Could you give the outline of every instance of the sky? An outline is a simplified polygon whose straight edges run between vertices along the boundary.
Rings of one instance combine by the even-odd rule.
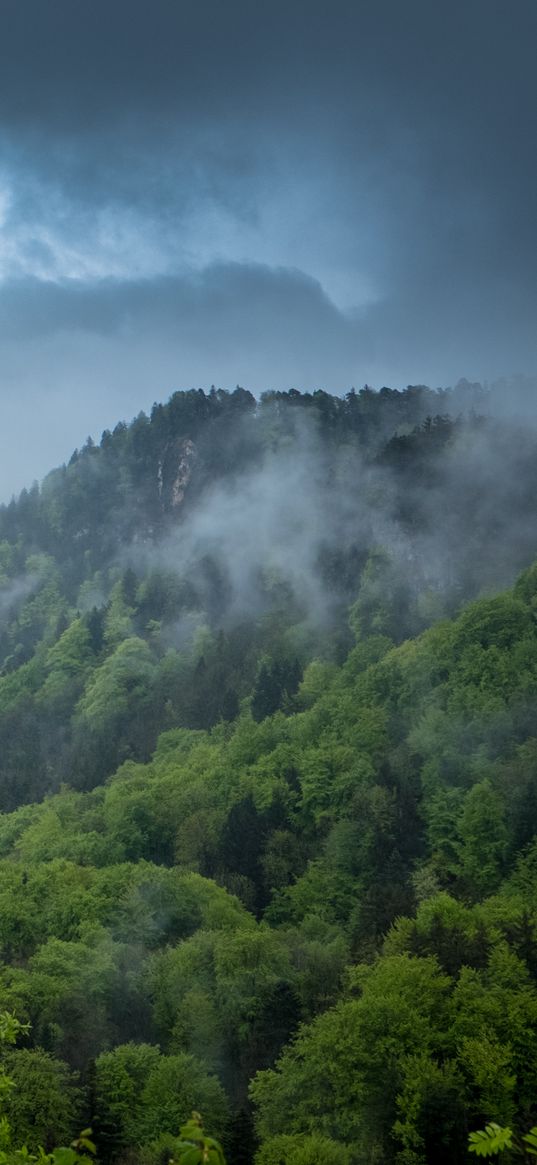
[[[178,389],[245,386],[257,394],[269,388],[346,392],[352,386],[421,383],[437,386],[537,372],[537,73],[534,62],[537,27],[536,0],[269,0],[0,0],[0,403],[2,420],[1,499],[69,457],[74,447]]]

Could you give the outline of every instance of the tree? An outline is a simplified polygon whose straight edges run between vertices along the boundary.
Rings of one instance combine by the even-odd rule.
[[[6,1054],[4,1060],[5,1069],[14,1083],[4,1102],[4,1112],[9,1122],[13,1142],[26,1145],[30,1152],[37,1152],[42,1145],[48,1153],[56,1145],[70,1142],[79,1121],[82,1096],[75,1083],[76,1079],[65,1062],[57,1059],[41,1049],[16,1049]]]
[[[11,1012],[2,1012],[0,1018],[0,1159],[3,1164],[38,1162],[47,1165],[87,1165],[88,1159],[95,1151],[90,1129],[84,1130],[68,1148],[53,1148],[55,1136],[69,1135],[69,1126],[80,1104],[80,1093],[73,1086],[67,1067],[40,1050],[19,1052],[11,1050],[19,1035],[28,1033],[29,1025],[21,1024]],[[18,1079],[9,1076],[9,1065],[15,1069]],[[21,1135],[25,1137],[24,1143],[16,1148],[16,1142]],[[43,1145],[48,1146],[49,1151],[47,1156]],[[39,1141],[40,1132],[44,1141]]]
[[[484,780],[474,785],[466,795],[459,825],[460,846],[459,850],[462,880],[472,895],[476,897],[492,893],[498,886],[504,869],[508,845],[508,832],[505,820],[505,807],[501,797],[493,788],[489,780]]]
[[[260,664],[251,701],[251,707],[253,718],[258,722],[277,711],[281,706],[285,697],[291,697],[297,692],[301,677],[301,669],[298,660],[293,661],[282,659],[273,660],[265,659]]]
[[[227,1099],[222,1087],[214,1075],[207,1072],[201,1062],[185,1052],[165,1057],[156,1046],[131,1042],[99,1056],[95,1066],[95,1099],[97,1108],[100,1152],[106,1161],[125,1148],[148,1145],[164,1134],[176,1137],[179,1128],[186,1119],[196,1100],[202,1105],[210,1126],[220,1137],[226,1132],[229,1116]]]
[[[435,959],[409,959],[404,957],[381,959],[375,967],[356,969],[356,985],[361,991],[361,998],[341,1002],[301,1030],[295,1042],[286,1049],[274,1070],[258,1073],[251,1086],[251,1096],[257,1108],[257,1128],[263,1141],[284,1134],[319,1135],[349,1146],[359,1159],[370,1160],[374,1154],[383,1159],[390,1157],[394,1125],[398,1117],[397,1098],[403,1086],[403,1066],[408,1056],[429,1053],[432,1057],[443,1045],[443,1037],[438,1031],[438,1018],[444,1008],[449,982],[440,972]]]

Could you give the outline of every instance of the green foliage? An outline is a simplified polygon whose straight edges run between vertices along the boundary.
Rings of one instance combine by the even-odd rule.
[[[293,1135],[283,1134],[265,1142],[256,1156],[256,1165],[349,1165],[350,1157],[348,1149],[343,1145],[319,1135]]]
[[[493,1156],[506,1149],[511,1149],[513,1145],[513,1134],[511,1129],[506,1127],[504,1129],[494,1122],[490,1122],[483,1130],[475,1132],[469,1134],[469,1150],[478,1156],[485,1157]]]
[[[257,407],[248,393],[184,393],[87,447],[39,488],[0,512],[0,579],[6,611],[0,625],[0,1004],[31,1024],[26,1047],[3,1049],[0,1096],[14,1143],[26,1142],[29,1157],[71,1140],[77,1126],[91,1119],[102,1165],[163,1165],[163,1160],[222,1160],[219,1147],[187,1113],[200,1108],[233,1164],[296,1165],[464,1165],[469,1128],[524,1129],[537,1120],[537,792],[537,641],[535,568],[528,568],[512,591],[461,604],[513,570],[495,535],[468,534],[457,489],[450,518],[453,589],[436,587],[419,557],[454,436],[481,433],[478,421],[458,426],[443,418],[421,424],[437,398],[417,388],[404,394],[268,394]],[[317,514],[320,529],[331,529],[331,481],[353,498],[364,482],[372,517],[390,512],[390,529],[410,538],[416,554],[404,568],[364,531],[353,546],[321,545],[314,565],[316,618],[310,619],[307,579],[292,588],[277,565],[259,570],[260,607],[237,615],[229,580],[216,552],[192,563],[181,560],[182,540],[199,500],[213,497],[232,481],[239,505],[243,471],[294,445],[306,417],[319,436],[319,475],[326,474],[326,514]],[[69,1148],[52,1150],[55,1165],[75,1165],[92,1140],[84,1134]],[[503,1148],[532,1155],[531,1133]],[[19,1030],[6,1012],[4,1042]],[[489,1134],[481,1134],[478,1155],[486,1155]]]
[[[163,1057],[156,1046],[131,1043],[102,1054],[97,1060],[95,1082],[96,1098],[101,1124],[101,1139],[107,1152],[116,1151],[121,1146],[149,1144],[162,1134],[177,1134],[177,1129],[186,1118],[196,1098],[201,1101],[211,1127],[221,1135],[225,1131],[228,1119],[228,1105],[221,1085],[193,1056],[183,1053]]]
[[[89,630],[81,619],[75,619],[48,651],[45,664],[46,678],[38,694],[38,700],[48,704],[53,711],[61,710],[64,714],[73,706],[89,672],[92,658]]]
[[[75,1079],[66,1064],[38,1048],[29,1049],[23,1048],[12,1051],[4,1057],[5,1068],[13,1082],[13,1086],[3,1105],[4,1112],[9,1122],[13,1144],[25,1144],[29,1151],[35,1153],[41,1145],[49,1149],[56,1144],[68,1143],[79,1118],[81,1103],[81,1095],[75,1084]]]
[[[258,1074],[250,1089],[258,1110],[258,1130],[263,1140],[286,1133],[319,1135],[355,1146],[364,1160],[388,1145],[396,1115],[396,1099],[403,1082],[402,1068],[407,1057],[438,1049],[438,1019],[445,1010],[449,980],[440,973],[434,960],[385,959],[374,968],[361,967],[355,973],[354,982],[361,992],[360,998],[340,1003],[301,1031],[299,1038],[284,1053],[275,1070]]]
[[[495,1122],[491,1121],[486,1125],[485,1129],[469,1133],[468,1144],[469,1151],[483,1157],[497,1156],[506,1150],[512,1150],[515,1154],[524,1156],[528,1162],[537,1156],[537,1126],[532,1127],[529,1132],[520,1136],[515,1136],[511,1128],[500,1126]]]
[[[405,632],[409,630],[412,617],[409,607],[409,596],[397,565],[382,548],[372,548],[361,576],[359,594],[350,611],[350,625],[358,639],[370,636],[384,636],[396,641],[405,637]]]
[[[55,1061],[43,1051],[10,1050],[21,1034],[29,1034],[29,1024],[23,1024],[10,1012],[2,1012],[0,1017],[0,1162],[4,1165],[28,1162],[39,1162],[48,1165],[87,1165],[88,1157],[95,1153],[95,1146],[91,1138],[91,1129],[83,1130],[69,1148],[52,1148],[55,1139],[67,1135],[77,1110],[79,1093],[72,1085],[67,1066]],[[22,1140],[22,1147],[15,1146]]]
[[[466,883],[470,892],[477,897],[493,892],[498,886],[505,868],[505,861],[509,839],[508,830],[505,820],[505,805],[500,795],[493,788],[489,780],[484,780],[474,785],[466,795],[459,823],[459,835],[461,839],[459,854],[461,877]]]
[[[191,1119],[180,1128],[180,1139],[177,1143],[176,1150],[177,1165],[225,1165],[225,1160],[221,1146],[218,1141],[204,1133],[200,1115],[193,1110]]]
[[[528,1133],[523,1135],[522,1139],[524,1144],[525,1152],[532,1156],[537,1156],[537,1126],[534,1126]]]

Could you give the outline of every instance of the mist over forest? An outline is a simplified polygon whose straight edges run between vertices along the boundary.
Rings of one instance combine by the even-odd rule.
[[[157,1165],[182,1153],[178,1131],[196,1110],[230,1161],[272,1165],[468,1162],[468,1135],[488,1123],[525,1130],[536,1120],[533,1043],[537,1029],[536,798],[537,429],[527,412],[499,408],[497,390],[462,380],[454,389],[354,390],[345,395],[268,391],[257,400],[247,389],[181,392],[76,450],[68,462],[0,508],[0,990],[8,1020],[27,1026],[2,1051],[2,1072],[14,1083],[2,1103],[12,1145],[51,1149],[90,1127],[93,1148],[71,1150],[109,1165]]]

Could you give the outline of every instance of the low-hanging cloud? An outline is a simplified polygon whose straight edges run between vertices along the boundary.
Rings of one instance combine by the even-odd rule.
[[[244,383],[252,389],[323,386],[335,392],[357,384],[455,383],[460,376],[488,380],[537,369],[535,254],[537,247],[534,139],[537,93],[533,56],[537,19],[534,0],[520,0],[513,12],[498,0],[475,0],[441,7],[422,0],[335,1],[329,9],[319,0],[276,1],[260,10],[245,0],[173,2],[53,0],[5,1],[0,51],[2,106],[0,113],[0,292],[3,356],[0,372],[0,407],[10,446],[24,446],[18,463],[6,461],[2,493],[17,489],[94,433],[181,386]],[[39,410],[41,447],[31,427]]]
[[[453,424],[444,419],[410,439],[418,444],[411,460],[394,445],[379,444],[378,456],[364,455],[355,439],[331,441],[317,428],[314,413],[288,409],[276,443],[267,442],[257,464],[215,481],[197,497],[187,496],[170,533],[160,543],[131,546],[124,559],[142,572],[154,566],[171,568],[192,585],[198,606],[180,619],[173,642],[185,648],[198,626],[193,611],[208,612],[214,626],[232,627],[246,618],[260,618],[285,596],[285,607],[307,626],[328,630],[359,591],[361,574],[370,551],[382,548],[390,561],[382,587],[397,587],[410,605],[411,615],[402,614],[401,634],[414,634],[434,616],[454,613],[466,600],[507,587],[537,555],[537,429],[509,418],[475,418],[469,398],[466,418]],[[270,413],[262,409],[245,423],[251,438],[256,425],[270,424]]]

